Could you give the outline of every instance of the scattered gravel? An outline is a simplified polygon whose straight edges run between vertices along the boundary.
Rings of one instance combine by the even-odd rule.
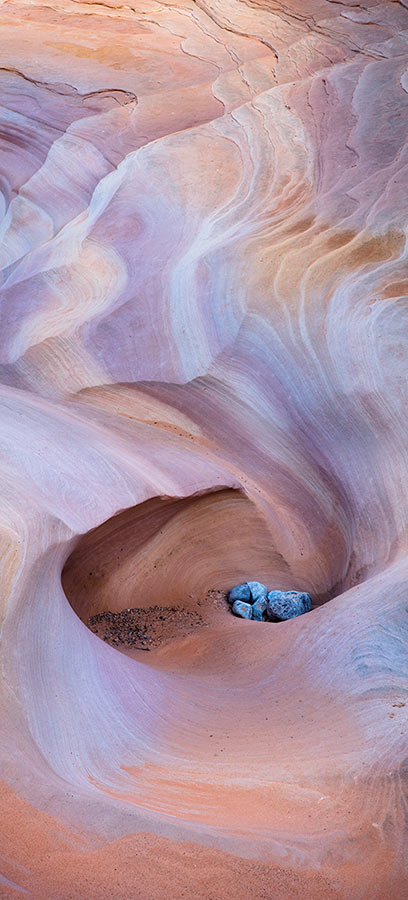
[[[215,609],[223,608],[228,609],[227,594],[221,591],[213,590],[208,592],[204,599],[196,602],[197,610],[176,606],[168,607],[156,605],[143,608],[137,607],[116,612],[105,611],[90,617],[87,624],[91,631],[112,646],[149,651],[171,641],[188,635],[197,629],[208,626],[207,614]]]

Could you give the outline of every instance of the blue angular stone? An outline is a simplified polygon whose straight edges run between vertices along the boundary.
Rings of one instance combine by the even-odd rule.
[[[251,594],[249,585],[246,583],[233,587],[229,594],[228,598],[230,603],[234,603],[234,601],[238,600],[243,601],[248,603],[251,602]]]
[[[267,597],[263,598],[260,598],[255,601],[251,607],[252,611],[252,619],[259,621],[264,621],[266,615],[267,605]]]
[[[268,592],[267,605],[267,612],[268,618],[282,620],[287,620],[298,616],[310,611],[312,608],[312,601],[310,595],[304,592],[292,591],[282,592],[277,590]]]
[[[248,581],[247,584],[250,590],[251,594],[252,602],[254,602],[258,600],[267,598],[268,590],[266,586],[256,581]]]
[[[237,616],[248,619],[252,619],[252,609],[251,605],[245,602],[239,600],[235,600],[232,607],[232,612]]]

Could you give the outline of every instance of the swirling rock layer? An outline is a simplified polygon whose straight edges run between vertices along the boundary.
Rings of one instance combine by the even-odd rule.
[[[32,3],[10,0],[1,5],[2,46],[0,151],[1,285],[1,641],[2,896],[66,900],[163,900],[168,897],[381,900],[406,898],[408,554],[407,443],[407,200],[408,12],[403,2],[201,0]],[[197,610],[208,590],[223,591],[248,580],[310,593],[317,607],[308,615],[278,624],[239,621],[218,605],[206,626],[148,653],[111,648],[85,626],[91,616],[131,608],[173,607]]]

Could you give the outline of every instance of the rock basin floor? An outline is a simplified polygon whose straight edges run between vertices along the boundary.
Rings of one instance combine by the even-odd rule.
[[[186,608],[182,605],[165,606],[155,605],[147,607],[134,607],[117,612],[105,611],[90,617],[87,622],[88,627],[99,637],[110,645],[121,650],[150,651],[189,635],[198,629],[206,628],[214,619],[214,612],[223,609],[229,611],[227,593],[210,589],[202,600],[198,599],[195,608]]]
[[[181,600],[180,605],[165,606],[154,604],[148,607],[134,607],[114,612],[107,610],[90,616],[86,623],[89,629],[109,645],[127,653],[134,651],[139,655],[140,651],[152,651],[185,638],[197,631],[219,623],[221,614],[225,613],[231,615],[231,605],[228,599],[228,592],[217,590],[209,590],[204,597],[195,601],[195,606],[186,608]],[[190,597],[189,602],[194,604],[194,599]]]

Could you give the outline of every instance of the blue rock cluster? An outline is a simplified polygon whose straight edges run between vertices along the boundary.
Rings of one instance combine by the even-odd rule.
[[[233,587],[229,594],[229,602],[232,607],[232,612],[239,617],[260,621],[266,621],[277,622],[294,618],[308,612],[312,609],[312,600],[308,593],[296,591],[285,591],[273,590],[269,592],[266,586],[256,581],[250,581]]]

